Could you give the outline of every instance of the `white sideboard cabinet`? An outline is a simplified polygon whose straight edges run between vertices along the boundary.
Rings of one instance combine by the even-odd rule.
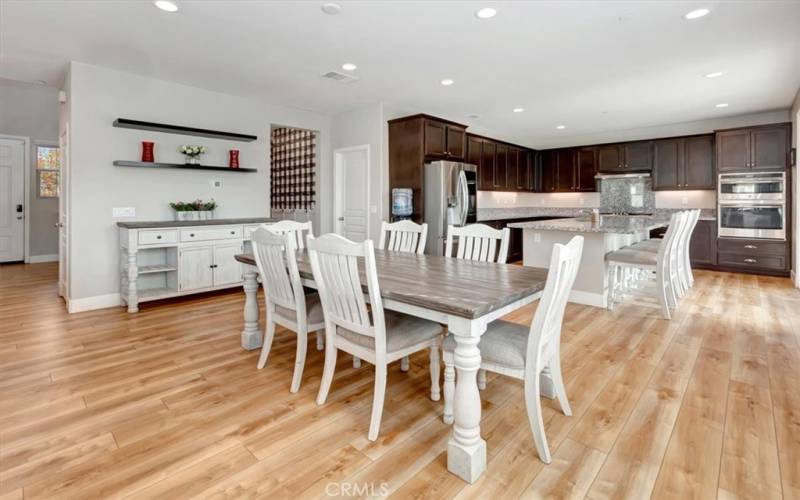
[[[274,221],[267,218],[249,218],[245,219],[220,219],[204,221],[119,222],[120,276],[120,291],[122,299],[130,313],[138,312],[138,303],[238,286],[243,282],[242,266],[234,259],[234,255],[250,251],[249,244],[252,231],[262,224]]]

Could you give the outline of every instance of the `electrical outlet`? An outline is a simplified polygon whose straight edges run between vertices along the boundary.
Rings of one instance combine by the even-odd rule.
[[[585,198],[583,197],[579,197],[579,203],[580,205],[584,205],[585,203]]]
[[[135,207],[113,207],[112,210],[112,218],[135,217],[136,215],[136,211]]]
[[[681,197],[681,204],[684,206],[688,205],[688,197],[684,196],[685,197]]]
[[[222,179],[211,179],[210,182],[211,187],[215,189],[221,188],[223,187],[223,183]]]

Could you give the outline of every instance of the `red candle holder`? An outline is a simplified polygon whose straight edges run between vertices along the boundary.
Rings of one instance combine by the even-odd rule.
[[[149,141],[142,141],[142,151],[141,162],[154,162],[154,143]]]
[[[229,168],[234,168],[232,169],[238,168],[240,167],[239,160],[239,150],[229,150]]]

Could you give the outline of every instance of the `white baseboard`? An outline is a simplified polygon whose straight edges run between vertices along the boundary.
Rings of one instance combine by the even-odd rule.
[[[35,263],[56,262],[60,259],[58,254],[50,254],[46,255],[29,256],[29,263]]]
[[[67,308],[69,313],[75,313],[112,307],[118,307],[122,305],[121,298],[119,293],[112,293],[114,294],[109,294],[76,299],[69,299],[67,302]]]
[[[601,308],[607,308],[607,299],[606,295],[583,291],[573,289],[570,293],[568,301],[571,302]]]

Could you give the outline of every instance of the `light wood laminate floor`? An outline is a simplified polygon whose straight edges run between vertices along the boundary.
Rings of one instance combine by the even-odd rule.
[[[119,308],[68,315],[56,293],[56,267],[52,264],[0,266],[0,498],[70,497],[75,498],[121,497],[148,498],[215,497],[311,498],[392,494],[395,498],[648,498],[800,498],[800,294],[786,279],[697,271],[697,282],[671,323],[660,319],[658,309],[623,304],[613,312],[576,305],[568,306],[563,334],[562,361],[574,417],[564,417],[553,402],[545,400],[545,422],[554,462],[546,467],[538,460],[527,420],[520,382],[490,375],[483,399],[482,433],[488,444],[488,468],[478,482],[469,486],[446,471],[446,442],[451,430],[441,422],[442,404],[430,401],[427,353],[413,357],[409,374],[391,366],[380,438],[374,444],[366,440],[373,380],[370,364],[354,370],[348,356],[340,356],[329,400],[322,408],[314,403],[324,356],[311,347],[300,393],[289,394],[294,355],[294,335],[279,329],[267,368],[256,371],[257,351],[245,352],[239,346],[244,295],[238,291],[145,305],[133,316]],[[528,324],[534,307],[528,307],[508,318]]]

